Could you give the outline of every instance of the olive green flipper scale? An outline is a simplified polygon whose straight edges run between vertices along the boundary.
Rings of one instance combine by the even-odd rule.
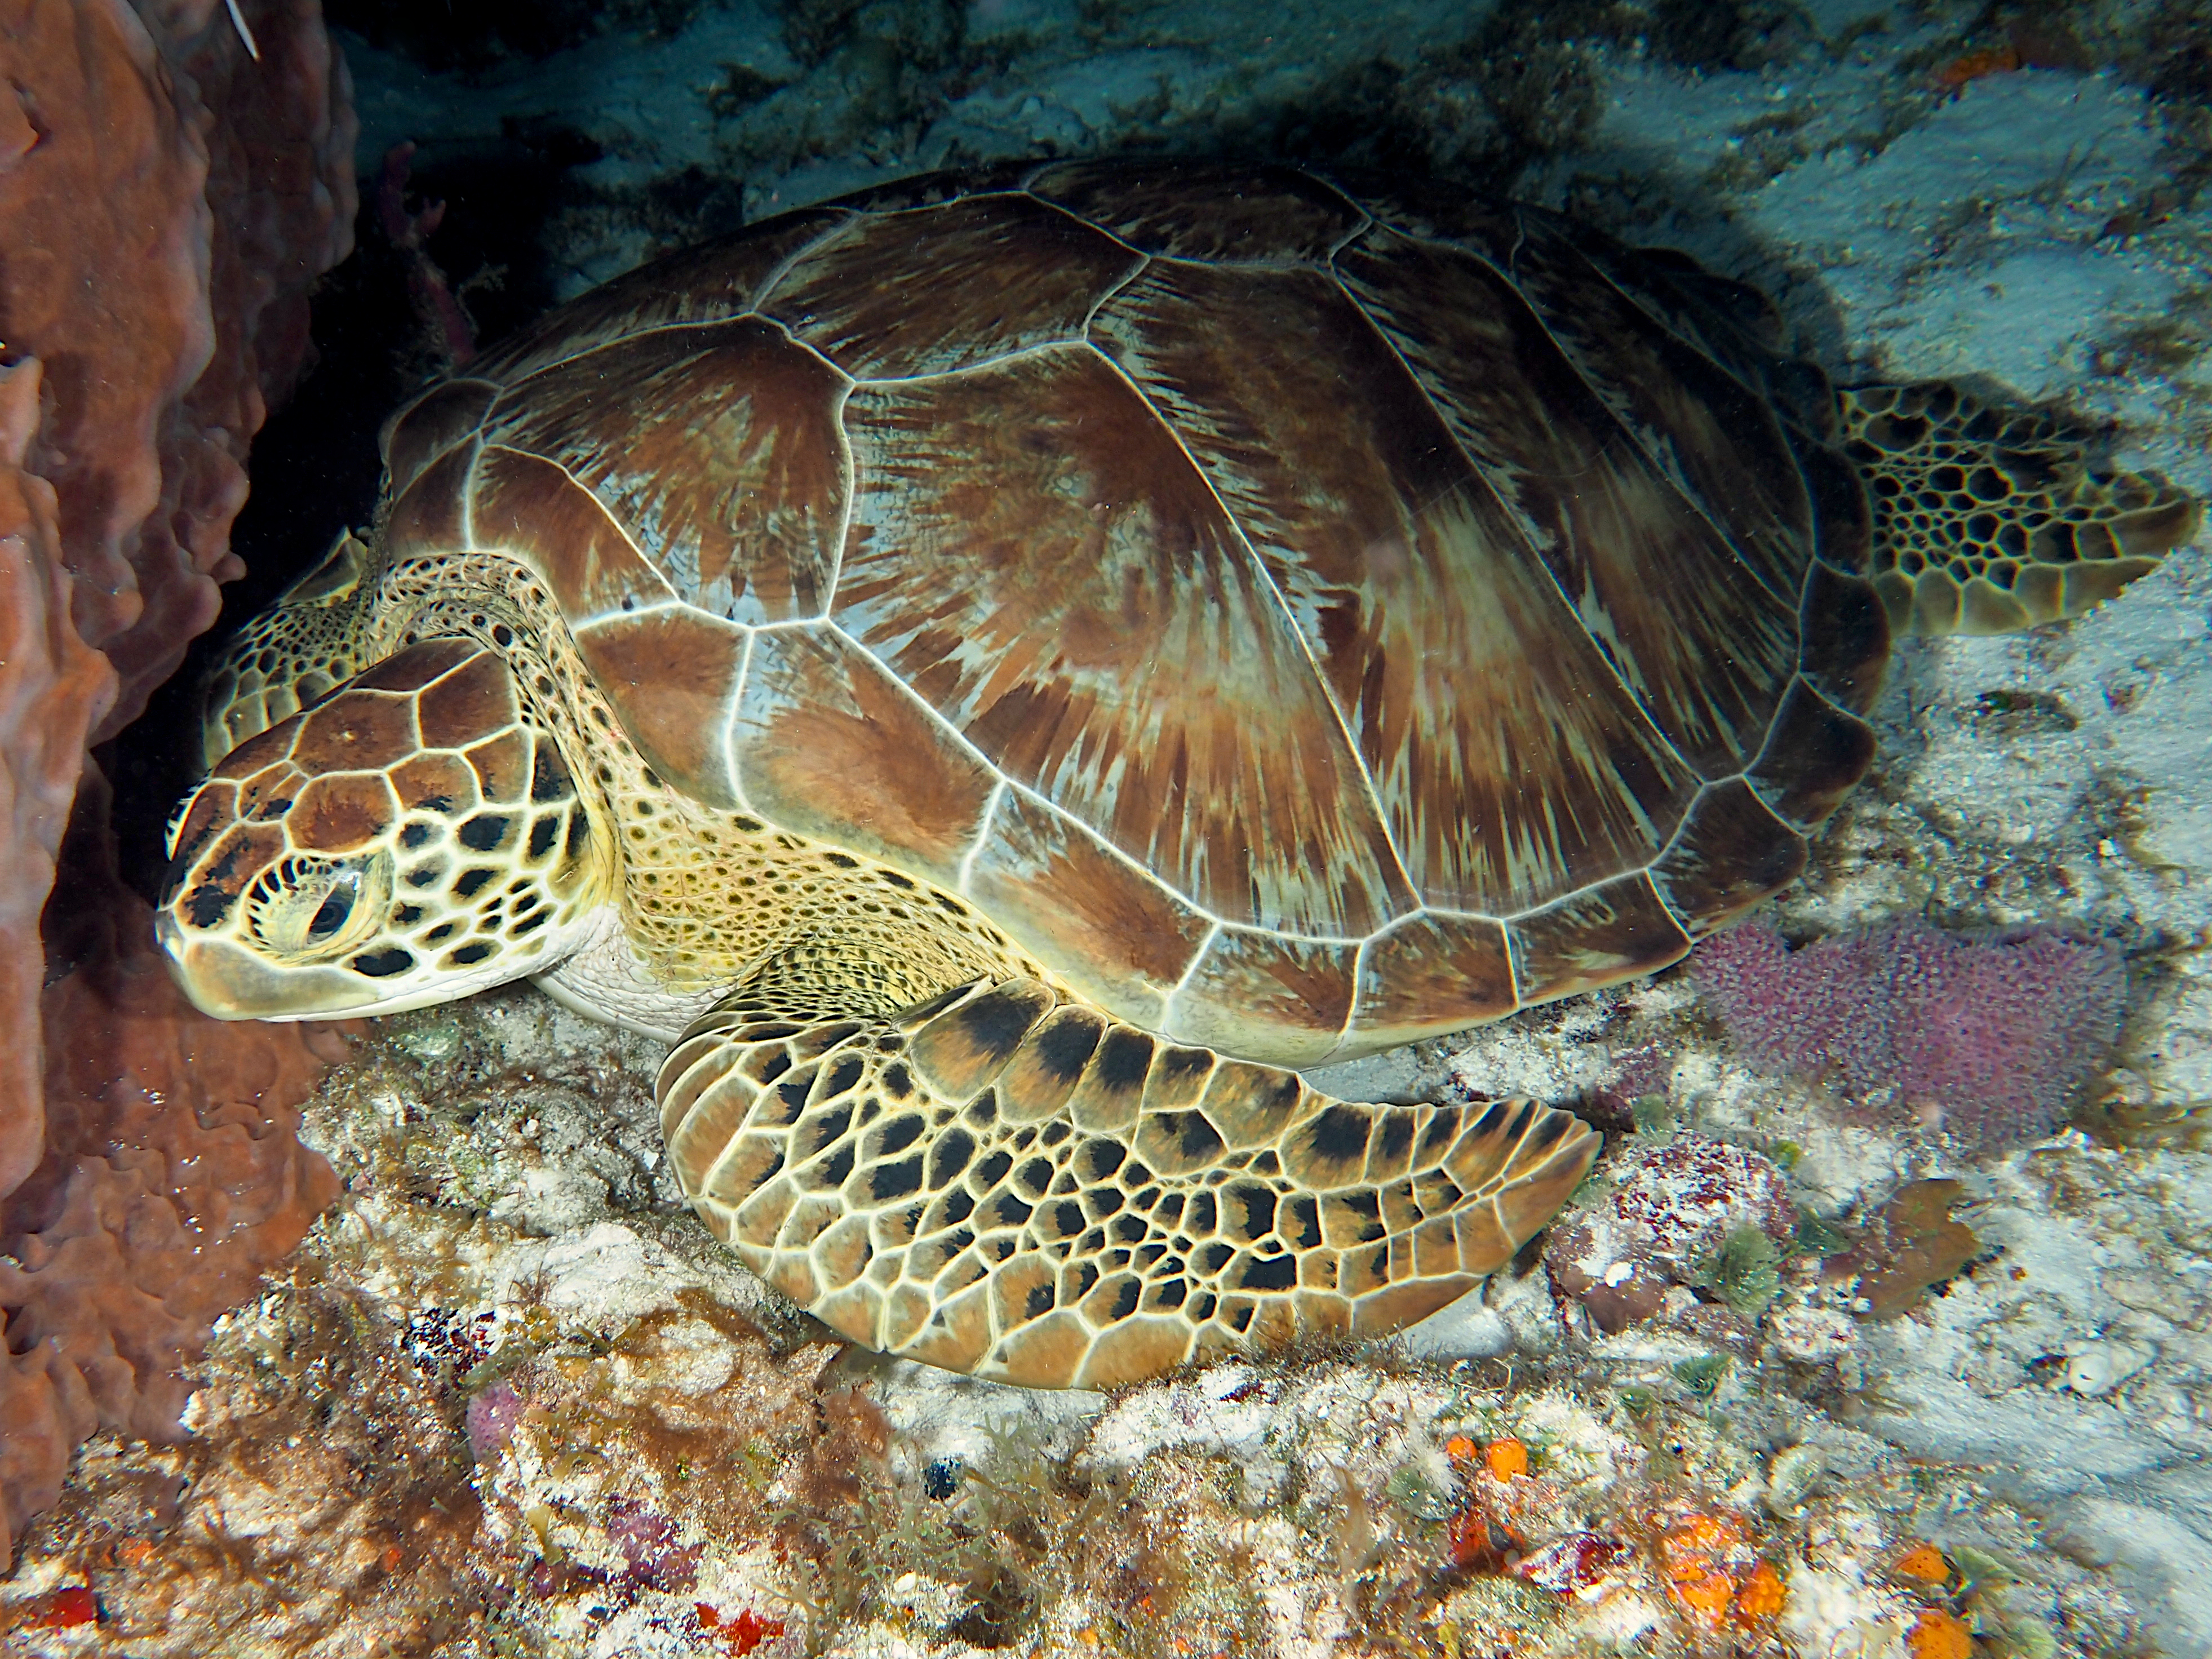
[[[1846,450],[1862,471],[1875,511],[1874,578],[1895,630],[1929,635],[2002,633],[2075,617],[2106,601],[2193,537],[2201,520],[2200,505],[2158,474],[2116,471],[2094,464],[2098,434],[2045,412],[1999,408],[1952,384],[1931,382],[1840,389],[1837,395]]]
[[[743,989],[692,1026],[660,1072],[658,1094],[673,1169],[701,1217],[763,1279],[854,1342],[903,1357],[1030,1387],[1102,1387],[1153,1376],[1181,1363],[1224,1352],[1277,1351],[1304,1337],[1384,1334],[1446,1304],[1500,1266],[1553,1214],[1591,1164],[1600,1138],[1572,1115],[1523,1100],[1399,1107],[1348,1103],[1313,1091],[1297,1073],[1167,1042],[1028,978],[975,981],[894,1015],[823,1020],[814,997],[792,1018]]]

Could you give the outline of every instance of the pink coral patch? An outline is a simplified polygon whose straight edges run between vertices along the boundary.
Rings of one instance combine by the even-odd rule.
[[[1692,956],[1690,975],[1750,1063],[1766,1072],[1814,1073],[1862,1097],[1894,1089],[1901,1104],[1986,1149],[2048,1133],[2076,1093],[2103,1064],[2117,1036],[2126,981],[2123,958],[2111,944],[2039,933],[2013,939],[1977,939],[1942,933],[1916,920],[1790,949],[1771,925],[1752,923],[1707,939]]]

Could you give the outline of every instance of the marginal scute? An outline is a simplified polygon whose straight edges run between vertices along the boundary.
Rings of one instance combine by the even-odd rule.
[[[1097,837],[1062,813],[1012,790],[1002,797],[970,864],[966,893],[998,926],[1017,938],[1031,954],[1092,1000],[1129,1019],[1161,1024],[1167,994],[1182,976],[1206,937],[1208,924],[1199,914],[1132,864],[1114,855]]]
[[[395,496],[404,491],[434,460],[474,433],[498,392],[498,386],[481,379],[464,378],[439,383],[406,405],[386,424],[379,441],[387,471],[387,490]]]
[[[1784,418],[1818,437],[1832,434],[1835,422],[1832,396],[1820,371],[1784,356],[1789,350],[1787,323],[1771,299],[1755,288],[1703,269],[1686,253],[1662,247],[1628,248],[1582,227],[1566,226],[1577,252],[1645,310],[1770,399]]]
[[[1747,775],[1782,818],[1803,830],[1817,829],[1862,780],[1873,760],[1877,743],[1871,727],[1863,719],[1828,702],[1801,678],[1795,682],[1773,724],[1765,750]]]
[[[381,530],[382,544],[394,557],[402,558],[458,550],[468,545],[466,520],[469,477],[481,446],[474,439],[445,452],[396,496]]]
[[[1198,166],[1168,173],[1109,162],[1060,162],[1044,168],[1030,180],[1030,191],[1083,216],[1146,253],[1210,263],[1316,264],[1365,222],[1363,210],[1314,176],[1281,167]]]
[[[574,625],[671,601],[676,597],[670,585],[650,566],[615,519],[592,493],[550,461],[496,444],[486,451],[476,480],[473,525],[477,546],[514,555],[544,575],[564,617]]]
[[[1814,511],[1814,548],[1820,561],[1838,570],[1853,572],[1868,570],[1875,547],[1873,519],[1864,488],[1850,461],[1837,450],[1806,436],[1794,428],[1784,428]]]
[[[611,618],[576,631],[577,649],[638,750],[664,780],[707,804],[727,808],[737,804],[724,741],[748,631],[684,608],[672,609]]]
[[[573,301],[544,325],[493,348],[471,365],[474,374],[509,383],[603,343],[649,330],[726,320],[752,308],[763,285],[797,252],[848,221],[849,214],[836,207],[796,210],[733,236],[667,255],[620,276]]]
[[[1686,954],[1692,941],[1655,890],[1649,873],[1640,872],[1588,889],[1510,922],[1517,981],[1523,1003],[1570,995],[1655,971]]]
[[[1796,878],[1807,865],[1809,849],[1804,836],[1773,812],[1745,780],[1734,779],[1708,787],[1692,805],[1676,836],[1650,872],[1655,888],[1676,914],[1698,935],[1724,927]]]
[[[862,188],[838,198],[836,205],[853,211],[879,214],[904,213],[916,209],[937,206],[981,195],[998,196],[1018,191],[1037,165],[1032,161],[1012,160],[887,180]]]
[[[1841,708],[1863,715],[1871,708],[1883,683],[1891,651],[1892,631],[1882,599],[1874,584],[1863,575],[1838,571],[1824,562],[1816,562],[1809,571],[1801,611],[1800,673],[1825,696]]]
[[[1206,1045],[1231,1053],[1267,1052],[1284,1065],[1314,1064],[1333,1053],[1341,1042],[1352,1009],[1358,945],[1349,943],[1299,941],[1255,930],[1221,927],[1169,1006],[1168,1034],[1182,1042]]]
[[[1504,925],[1486,918],[1423,915],[1402,921],[1368,943],[1360,956],[1358,998],[1352,1023],[1335,1057],[1347,1059],[1504,1017],[1519,1006]]]

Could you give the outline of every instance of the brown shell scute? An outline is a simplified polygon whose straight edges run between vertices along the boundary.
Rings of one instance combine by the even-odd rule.
[[[949,380],[857,388],[845,416],[861,482],[833,617],[1012,778],[1052,799],[1217,917],[1311,934],[1360,936],[1410,906],[1382,823],[1308,653],[1213,492],[1143,400],[1091,352],[1042,352]],[[1165,665],[1208,664],[1203,692]]]
[[[1166,998],[1183,976],[1206,941],[1211,925],[1196,909],[1066,815],[1017,790],[1001,791],[971,865],[967,891],[982,909],[1041,960],[1103,1006],[1156,1030],[1164,1025]]]
[[[664,576],[641,553],[622,525],[586,488],[554,462],[501,445],[487,447],[476,468],[473,495],[473,538],[475,546],[511,554],[543,574],[565,618],[580,626],[606,616],[673,603],[677,596]]]
[[[817,208],[787,213],[736,237],[670,254],[592,289],[514,339],[497,345],[471,363],[471,373],[508,383],[600,344],[654,329],[726,320],[750,310],[763,289],[795,253],[851,217],[839,208]]]
[[[1665,741],[1706,778],[1736,771],[1762,739],[1765,712],[1795,665],[1796,586],[1803,567],[1806,520],[1801,493],[1793,511],[1755,511],[1776,466],[1794,480],[1795,469],[1778,434],[1768,450],[1758,447],[1771,416],[1733,414],[1749,394],[1697,358],[1724,408],[1701,402],[1696,387],[1603,396],[1615,370],[1664,376],[1683,365],[1648,349],[1621,364],[1577,362],[1575,325],[1541,311],[1486,262],[1465,251],[1377,235],[1346,252],[1346,276],[1417,375],[1518,532],[1493,556],[1521,562],[1532,547],[1561,596],[1572,596],[1580,625],[1601,648]],[[1546,273],[1554,289],[1577,274],[1588,304],[1613,303],[1609,321],[1626,332],[1649,324],[1586,270]],[[1675,474],[1644,445],[1624,441],[1624,428],[1656,432],[1694,459]],[[1704,510],[1715,495],[1738,524]],[[1589,330],[1624,356],[1637,349]],[[1516,255],[1516,275],[1534,258],[1525,248]],[[1795,571],[1774,568],[1794,547]]]
[[[1264,931],[1224,927],[1217,933],[1170,1005],[1167,1032],[1178,1040],[1237,1054],[1267,1048],[1291,1064],[1311,1063],[1328,1056],[1340,1044],[1352,1011],[1357,945],[1289,939]]]
[[[1140,170],[1111,163],[1066,163],[1046,167],[1030,182],[1032,192],[1093,222],[1146,253],[1212,263],[1246,260],[1271,264],[1321,261],[1365,223],[1365,211],[1316,177],[1285,167],[1200,167],[1180,170]]]
[[[476,431],[497,395],[498,386],[483,380],[472,378],[443,382],[405,408],[388,423],[381,436],[381,447],[388,476],[387,488],[395,497],[412,483],[431,462]]]
[[[1501,1018],[1519,1006],[1506,927],[1493,919],[1423,915],[1400,924],[1365,945],[1361,957],[1358,999],[1346,1047],[1360,1054],[1413,1040],[1420,1035]]]
[[[980,833],[998,778],[878,662],[834,629],[764,631],[757,637],[732,731],[732,753],[740,789],[750,809],[793,831],[837,842],[950,887],[957,887],[961,858]]]
[[[738,804],[724,738],[744,658],[745,631],[683,606],[609,618],[577,630],[574,636],[580,653],[647,761],[667,782],[711,805],[731,808]]]
[[[756,623],[819,616],[826,602],[843,527],[846,457],[836,416],[845,379],[771,324],[750,318],[711,327],[665,329],[629,337],[544,369],[508,391],[493,411],[487,434],[495,444],[557,464],[623,522],[651,529],[654,562],[687,600],[731,620]]]
[[[800,257],[772,289],[761,309],[858,379],[902,378],[954,373],[1048,343],[1080,341],[1085,319],[1101,298],[1142,263],[1137,255],[1078,221],[1026,196],[979,196],[915,212],[861,216]]]
[[[1051,163],[924,179],[779,219],[610,284],[404,410],[391,429],[395,553],[500,550],[541,574],[632,741],[670,783],[952,890],[1072,988],[1167,1040],[1294,1063],[1366,1051],[1657,967],[1802,868],[1808,834],[1865,771],[1888,623],[1865,575],[1871,518],[1819,369],[1789,356],[1771,306],[1678,255],[1632,251],[1543,211],[1454,198],[1419,212],[1370,204],[1291,169]]]

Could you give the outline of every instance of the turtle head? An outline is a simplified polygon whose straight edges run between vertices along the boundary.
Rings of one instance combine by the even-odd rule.
[[[284,1019],[386,1013],[447,1000],[551,967],[575,948],[612,886],[612,848],[550,728],[501,653],[472,639],[439,638],[412,644],[232,750],[179,809],[170,830],[168,879],[156,929],[177,976],[195,1005],[217,1018]]]

